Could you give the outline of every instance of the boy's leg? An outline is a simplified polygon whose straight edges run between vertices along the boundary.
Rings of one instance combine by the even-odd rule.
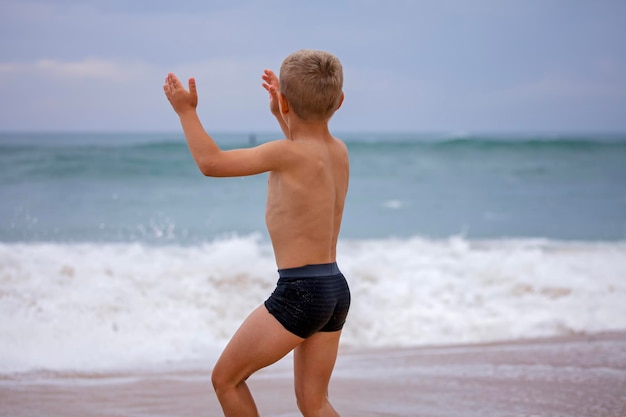
[[[304,340],[286,330],[267,310],[262,304],[244,321],[227,346],[213,369],[212,382],[224,413],[226,417],[233,416],[241,417],[248,416],[258,416],[258,411],[245,381],[253,373],[279,360],[292,350]]]
[[[328,401],[328,387],[330,379],[336,360],[341,331],[334,332],[319,332],[310,337],[295,348],[294,355],[294,377],[296,397],[300,411],[306,417],[310,416],[335,417],[339,416]]]

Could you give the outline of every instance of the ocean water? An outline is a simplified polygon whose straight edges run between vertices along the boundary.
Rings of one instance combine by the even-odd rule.
[[[466,343],[626,329],[626,135],[505,135],[352,133],[340,135],[348,145],[351,161],[351,182],[339,245],[338,263],[350,282],[354,300],[342,342],[346,346],[399,346]],[[106,369],[214,359],[245,316],[269,295],[278,277],[263,220],[267,176],[224,179],[204,178],[195,167],[181,134],[3,134],[0,140],[0,372],[19,372],[40,369]],[[227,133],[213,135],[225,149],[273,139],[273,134]]]

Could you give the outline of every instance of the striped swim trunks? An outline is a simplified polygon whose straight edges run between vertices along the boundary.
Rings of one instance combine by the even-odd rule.
[[[279,269],[279,278],[276,288],[270,297],[264,303],[268,311],[290,332],[302,338],[307,338],[317,332],[334,332],[342,329],[347,317],[350,304],[350,292],[347,282],[336,263],[308,265],[296,268]]]

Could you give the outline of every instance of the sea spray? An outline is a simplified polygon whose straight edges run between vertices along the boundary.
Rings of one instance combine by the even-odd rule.
[[[270,245],[257,235],[226,238],[195,246],[126,244],[1,243],[0,252],[0,372],[16,372],[43,369],[60,370],[99,370],[141,367],[198,360],[213,361],[244,318],[270,294],[278,278]],[[473,241],[460,237],[437,240],[415,237],[402,239],[341,240],[338,263],[350,283],[353,302],[342,340],[343,346],[415,346],[479,342],[626,329],[626,243],[563,242],[543,239],[512,239]]]

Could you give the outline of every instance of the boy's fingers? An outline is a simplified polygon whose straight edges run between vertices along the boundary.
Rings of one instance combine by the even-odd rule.
[[[194,77],[190,78],[188,82],[189,88],[190,93],[195,94],[193,95],[197,94],[196,86],[196,82],[194,78],[192,78]]]
[[[166,78],[165,83],[163,86],[163,90],[168,100],[170,99],[171,93],[171,89],[167,79]]]
[[[182,87],[182,84],[178,78],[174,73],[169,73],[168,75],[168,79],[169,83],[172,88],[177,88]]]

